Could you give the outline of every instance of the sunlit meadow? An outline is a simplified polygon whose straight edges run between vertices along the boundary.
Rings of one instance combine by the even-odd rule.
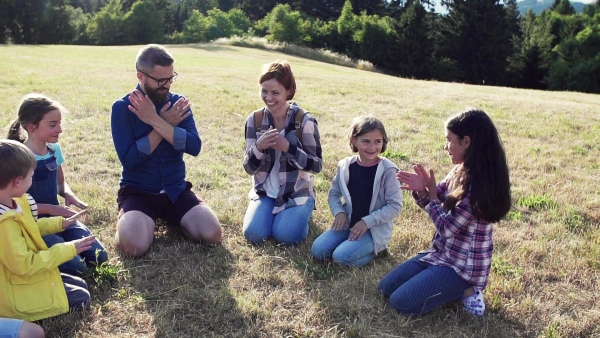
[[[0,46],[0,124],[4,135],[21,97],[35,91],[57,99],[70,111],[63,118],[61,142],[66,157],[65,176],[75,193],[91,206],[86,223],[108,248],[111,258],[108,268],[87,276],[93,300],[89,310],[39,321],[50,337],[600,337],[599,277],[600,273],[600,95],[561,92],[549,92],[411,80],[301,58],[273,51],[213,44],[167,46],[176,59],[175,69],[180,75],[171,90],[189,97],[203,144],[199,157],[186,157],[188,176],[196,192],[214,208],[225,230],[224,244],[214,247],[191,244],[163,222],[157,229],[155,244],[143,258],[134,260],[120,256],[112,243],[117,215],[116,196],[121,168],[110,138],[110,111],[112,103],[136,87],[134,60],[140,46],[114,47],[69,46]],[[405,192],[403,212],[397,217],[389,257],[379,258],[362,269],[349,269],[313,261],[309,253],[313,240],[329,226],[332,220],[325,198],[338,160],[350,154],[345,133],[353,117],[371,113],[383,121],[390,137],[387,156],[405,171],[418,161],[432,167],[440,178],[452,167],[443,149],[444,137],[443,123],[449,116],[468,107],[482,108],[492,117],[503,139],[509,162],[514,206],[507,218],[496,225],[494,258],[490,282],[485,294],[488,310],[482,319],[463,313],[459,304],[451,304],[426,315],[410,318],[397,314],[376,291],[380,279],[396,265],[428,246],[434,229],[432,223]],[[315,178],[318,200],[307,241],[295,247],[280,247],[271,242],[255,247],[247,243],[240,232],[251,181],[243,169],[243,126],[246,116],[261,105],[257,80],[262,65],[279,58],[290,61],[299,86],[295,100],[319,121],[325,167]]]

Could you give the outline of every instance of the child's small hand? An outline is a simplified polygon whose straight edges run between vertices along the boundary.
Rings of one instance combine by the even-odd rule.
[[[52,208],[52,215],[55,216],[61,216],[65,218],[66,218],[70,217],[76,213],[76,211],[67,206],[57,205],[53,205]]]
[[[96,241],[96,237],[92,235],[92,236],[85,237],[80,239],[71,241],[75,246],[77,254],[79,254],[90,249],[92,244]]]
[[[436,180],[434,174],[433,169],[429,169],[429,179],[426,187],[427,189],[428,196],[430,200],[433,200],[437,198],[436,184]]]
[[[339,212],[335,217],[332,225],[332,229],[337,231],[341,230],[345,230],[348,229],[348,220],[346,214],[342,212]]]
[[[69,217],[68,218],[64,218],[62,224],[63,229],[65,229],[72,225],[76,223],[83,214],[87,212],[87,209],[85,209],[81,211],[73,214]]]
[[[368,228],[364,220],[361,220],[355,224],[350,231],[349,235],[348,240],[352,241],[356,240],[360,240],[364,234],[368,229]]]
[[[71,204],[81,209],[84,209],[88,207],[87,204],[82,201],[76,196],[74,194],[66,193],[64,194],[65,204],[68,208]]]
[[[406,171],[401,171],[397,173],[397,179],[403,184],[399,187],[404,190],[410,190],[425,193],[430,184],[430,176],[427,171],[422,164],[417,164],[413,166],[414,173],[404,172]],[[435,192],[435,181],[434,183],[433,189]]]
[[[424,182],[420,176],[414,173],[399,171],[396,176],[397,180],[403,184],[399,187],[404,190],[423,191],[425,190]]]

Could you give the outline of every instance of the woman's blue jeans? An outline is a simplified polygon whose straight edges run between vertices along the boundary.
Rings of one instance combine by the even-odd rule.
[[[308,234],[309,222],[315,203],[313,198],[309,197],[308,201],[304,204],[286,209],[274,215],[272,212],[275,205],[275,199],[265,196],[260,196],[259,198],[251,200],[246,211],[243,223],[243,232],[246,239],[253,244],[259,244],[273,236],[277,243],[288,245],[295,245],[305,240]]]
[[[389,300],[390,305],[398,311],[407,315],[417,315],[426,313],[446,303],[461,300],[465,290],[473,286],[461,278],[453,269],[443,266],[438,266],[418,261],[427,254],[419,254],[411,259],[399,265],[386,275],[381,281],[378,288]]]
[[[329,229],[319,236],[313,243],[311,251],[314,258],[320,260],[333,259],[333,261],[346,266],[351,266],[360,267],[366,265],[375,257],[373,241],[370,230],[367,230],[359,240],[352,241],[348,240],[350,230],[337,230]]]

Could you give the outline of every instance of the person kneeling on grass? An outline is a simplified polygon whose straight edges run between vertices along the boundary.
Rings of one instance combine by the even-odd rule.
[[[62,129],[61,125],[62,115],[66,110],[60,103],[40,94],[31,93],[23,97],[18,109],[18,117],[11,125],[6,138],[22,142],[26,146],[33,152],[37,162],[31,186],[27,192],[36,202],[38,206],[38,217],[61,216],[67,218],[71,217],[77,213],[70,206],[75,206],[81,209],[87,209],[87,205],[78,198],[70,188],[65,178],[63,170],[65,160],[63,151],[58,142]],[[59,270],[64,273],[81,277],[89,266],[96,266],[108,261],[108,253],[102,244],[97,240],[92,245],[91,249],[81,253],[70,260],[60,265]],[[92,236],[92,231],[79,221],[68,228],[57,233],[43,236],[44,241],[49,248],[55,244]],[[65,205],[60,205],[57,195],[61,195],[64,199]]]
[[[122,166],[122,174],[117,198],[119,211],[115,244],[120,251],[129,256],[140,257],[148,251],[153,241],[157,218],[179,225],[184,234],[194,242],[209,244],[218,244],[222,242],[223,230],[213,210],[198,196],[191,190],[192,184],[185,180],[186,169],[183,157],[185,153],[196,157],[200,152],[202,143],[192,113],[189,99],[169,91],[177,76],[174,67],[175,60],[163,46],[151,44],[144,47],[139,51],[136,61],[136,67],[138,84],[135,90],[113,103],[111,117],[111,129],[114,146]]]
[[[58,232],[77,222],[77,215],[66,219],[60,216],[37,219],[37,204],[26,192],[32,184],[32,177],[37,164],[33,153],[24,145],[14,140],[0,140],[0,317],[12,318],[33,321],[50,317],[65,313],[72,309],[83,309],[89,305],[90,297],[86,282],[81,278],[59,272],[58,266],[91,247],[95,240],[93,236],[57,244],[48,249],[41,236]]]
[[[428,312],[443,304],[463,299],[464,310],[481,317],[485,310],[483,291],[487,284],[491,266],[493,247],[492,239],[493,223],[502,219],[510,211],[511,203],[509,173],[504,149],[496,128],[486,113],[479,110],[468,110],[451,118],[446,124],[446,144],[444,148],[455,166],[442,182],[436,185],[433,169],[428,171],[420,164],[413,166],[414,173],[399,172],[396,178],[403,183],[402,189],[411,190],[416,203],[428,213],[435,227],[431,248],[396,267],[381,280],[379,289],[389,300],[390,306],[406,315],[416,315]]]
[[[382,122],[373,116],[363,116],[355,119],[351,126],[349,134],[349,142],[351,150],[359,154],[341,160],[328,197],[329,206],[334,218],[331,228],[319,236],[314,242],[311,249],[313,257],[318,260],[330,259],[343,265],[360,267],[369,263],[381,252],[385,250],[392,236],[394,220],[402,210],[402,196],[396,176],[398,169],[395,164],[379,155],[387,149],[388,137]]]
[[[295,102],[291,102],[296,92],[296,82],[289,63],[284,60],[265,65],[259,79],[261,97],[265,106],[249,114],[245,123],[245,151],[243,166],[247,174],[252,175],[252,184],[249,194],[250,200],[243,221],[243,234],[250,243],[259,244],[273,237],[278,244],[295,245],[305,240],[309,230],[309,221],[315,206],[314,175],[322,171],[322,152],[317,121],[309,112],[305,111]]]

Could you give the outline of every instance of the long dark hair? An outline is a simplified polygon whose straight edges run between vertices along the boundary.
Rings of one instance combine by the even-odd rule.
[[[470,197],[471,207],[475,216],[492,223],[500,220],[509,212],[511,205],[511,199],[509,173],[506,157],[502,142],[495,126],[490,118],[484,111],[472,109],[458,114],[450,118],[446,123],[446,129],[458,136],[458,140],[463,140],[465,136],[469,136],[470,144],[465,153],[464,162],[456,174],[455,179],[456,184],[454,190],[447,196],[444,206],[449,210],[454,210],[457,202],[466,196],[470,189]]]

